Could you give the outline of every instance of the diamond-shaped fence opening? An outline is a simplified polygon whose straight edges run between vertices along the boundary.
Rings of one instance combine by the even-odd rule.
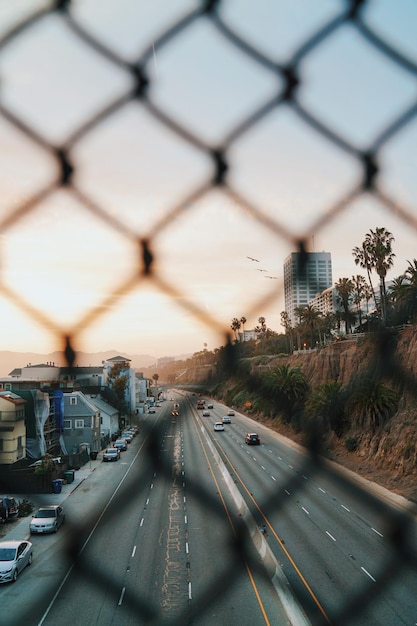
[[[137,305],[139,322],[145,327],[147,305],[158,314],[169,299],[196,328],[204,327],[228,338],[227,322],[218,316],[210,286],[228,270],[209,258],[226,244],[240,256],[255,228],[281,250],[309,250],[311,239],[330,238],[340,228],[349,236],[363,214],[381,216],[390,232],[400,220],[409,226],[409,238],[417,235],[413,195],[406,196],[401,187],[413,177],[413,167],[405,155],[417,122],[416,62],[397,37],[384,39],[376,17],[365,13],[371,2],[326,3],[307,24],[301,18],[302,4],[292,3],[284,17],[301,21],[287,39],[284,18],[276,29],[264,3],[254,3],[252,9],[265,17],[265,36],[240,20],[238,2],[207,1],[197,6],[184,2],[178,10],[151,17],[151,38],[132,2],[113,21],[106,14],[95,24],[99,5],[59,0],[50,5],[42,3],[16,17],[3,8],[5,23],[0,35],[0,136],[5,138],[0,164],[3,192],[0,230],[5,242],[2,250],[0,296],[22,316],[51,333],[72,366],[78,350],[89,343],[86,336],[120,324],[129,331],[131,304]],[[335,472],[336,483],[362,500],[382,523],[389,543],[381,550],[378,590],[366,570],[362,587],[346,589],[346,602],[332,606],[333,623],[347,623],[369,605],[377,606],[394,570],[408,584],[417,564],[406,515],[396,514]],[[219,500],[193,475],[179,483],[183,440],[167,429],[145,432],[144,462],[148,471],[133,475],[105,512],[109,525],[133,487],[146,500],[149,471],[161,477],[174,501],[185,487],[214,523],[220,513]],[[127,595],[127,605],[145,623],[189,623],[207,618],[207,609],[221,587],[225,594],[245,562],[259,572],[248,529],[237,521],[232,534],[224,537],[225,566],[215,580],[209,580],[194,606],[164,606],[161,612],[147,597]],[[288,493],[302,494],[307,476],[313,481],[333,470],[320,461],[318,436],[312,426],[310,451],[301,467],[287,469],[284,482],[258,506],[257,515],[268,513],[272,519],[285,513]],[[98,520],[94,517],[74,520],[65,554],[76,561],[80,575],[102,591],[115,594],[118,583],[84,555],[83,541]],[[272,304],[282,286],[273,267],[264,268],[268,276],[257,275],[260,288],[244,289],[256,279],[242,274],[242,285],[222,292],[226,301],[243,300],[250,312]],[[412,393],[416,383],[399,368],[386,337],[378,343],[372,366],[386,376],[402,378],[404,387]],[[187,240],[180,241],[186,224],[207,248],[202,255],[201,285],[189,285]],[[55,271],[66,273],[67,280],[52,290],[50,268],[36,260],[36,247],[49,248]],[[298,515],[291,522],[315,561],[328,568],[327,554],[303,537]],[[16,163],[15,149],[21,135],[24,139],[19,184],[7,180]],[[352,38],[357,42],[348,74],[338,71]],[[99,256],[104,279],[91,284],[89,273]],[[20,263],[19,248],[33,249],[33,262],[28,269]],[[68,297],[66,316],[60,318],[51,303]],[[247,224],[243,243],[233,236],[234,223]],[[284,179],[294,179],[287,196],[277,201]],[[329,567],[329,575],[343,588],[345,577]],[[273,144],[274,163],[265,161],[264,147]],[[308,207],[298,194],[302,187],[313,198]],[[175,437],[172,459],[164,454],[170,437]],[[227,367],[236,372],[236,357],[231,347]],[[321,188],[322,167],[326,168],[330,186]],[[273,176],[276,186],[264,192],[261,186]],[[165,589],[170,589],[170,568],[163,571]],[[288,559],[284,540],[270,529]],[[311,162],[306,171],[298,165],[302,156]],[[124,193],[123,207],[116,206],[119,193]],[[112,177],[123,188],[115,194]],[[26,281],[29,271],[34,275],[28,291]],[[394,163],[391,174],[385,173],[386,163]],[[207,55],[196,60],[203,44]],[[244,273],[255,272],[249,261]],[[175,174],[166,185],[165,173]],[[267,279],[279,281],[270,289]],[[115,247],[108,244],[109,231]]]

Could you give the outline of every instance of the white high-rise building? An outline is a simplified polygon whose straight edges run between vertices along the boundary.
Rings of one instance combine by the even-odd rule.
[[[311,252],[305,253],[306,262],[303,266],[301,262],[302,256],[300,252],[293,252],[284,261],[284,280],[285,310],[293,326],[298,322],[294,312],[296,307],[300,307],[308,305],[316,296],[332,286],[332,275],[331,254],[328,252]]]

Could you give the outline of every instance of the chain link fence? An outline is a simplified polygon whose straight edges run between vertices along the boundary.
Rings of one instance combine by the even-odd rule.
[[[91,229],[91,239],[111,230],[133,260],[128,267],[100,290],[97,299],[86,308],[76,323],[60,324],[51,313],[50,303],[55,296],[50,284],[42,306],[4,280],[0,280],[0,296],[32,321],[51,332],[62,347],[68,365],[73,366],[85,332],[95,329],[110,308],[117,309],[127,295],[148,284],[183,308],[185,313],[229,340],[229,332],[221,321],[201,303],[190,298],[185,281],[168,279],[158,265],[158,240],[169,234],[178,220],[187,221],[194,205],[208,198],[214,189],[234,203],[235,210],[251,218],[260,230],[277,240],[277,250],[283,241],[289,248],[304,253],[310,250],[311,236],[338,222],[359,198],[373,198],[384,213],[392,215],[412,231],[417,231],[415,212],[401,198],[391,195],[384,186],[383,150],[415,122],[417,115],[417,97],[411,98],[370,141],[355,141],[319,116],[301,94],[309,90],[307,65],[311,57],[348,30],[392,69],[415,80],[417,76],[417,63],[381,36],[367,18],[367,11],[373,3],[359,0],[334,3],[331,14],[280,63],[243,35],[225,15],[227,1],[209,0],[191,5],[180,14],[169,8],[170,23],[142,52],[127,59],[111,41],[87,26],[82,17],[83,1],[57,0],[56,2],[22,3],[22,10],[10,15],[0,37],[0,66],[7,69],[10,53],[19,55],[20,45],[46,29],[57,29],[68,38],[87,64],[89,55],[102,63],[98,72],[120,74],[117,93],[104,91],[102,102],[89,101],[85,94],[86,83],[71,91],[71,84],[61,111],[54,113],[54,126],[32,116],[30,102],[16,104],[8,91],[19,75],[34,71],[22,54],[20,65],[1,81],[0,114],[3,125],[23,140],[26,146],[25,161],[21,166],[21,197],[7,205],[7,194],[0,217],[0,230],[3,242],[30,219],[39,218],[41,210],[59,196],[69,203],[62,208],[69,223],[73,218],[71,207],[91,218],[98,227]],[[323,142],[332,146],[361,172],[358,180],[340,194],[330,205],[321,207],[306,229],[295,234],[285,213],[270,214],[248,198],[235,182],[233,149],[276,111],[289,111],[301,128],[307,128]],[[140,218],[141,227],[89,191],[83,180],[83,172],[90,167],[88,146],[108,124],[114,124],[117,132],[117,119],[130,107],[139,110],[180,149],[186,145],[206,164],[203,175],[187,178],[187,193],[173,202],[168,198],[164,207],[151,222]],[[187,126],[184,119],[165,110],[157,96],[158,79],[158,54],[169,55],[173,46],[203,25],[210,25],[220,47],[225,44],[240,56],[240,60],[270,78],[275,87],[249,111],[236,118],[213,140],[208,129],[197,133],[194,122]],[[378,590],[372,582],[357,590],[356,597],[339,608],[333,623],[348,623],[390,585],[392,574],[405,566],[415,570],[416,557],[410,546],[408,517],[390,511],[366,494],[367,501],[389,522],[392,556],[380,572]],[[33,84],[51,81],[67,71],[65,58],[51,51],[44,68],[39,66]],[[247,532],[243,530],[236,542],[236,562],[230,564],[229,578],[233,579],[244,558],[250,560]],[[144,598],[136,597],[128,601],[144,622],[159,622]],[[115,583],[81,559],[80,573],[107,587]],[[273,300],[282,287],[279,282],[274,290],[251,302],[250,315]],[[153,433],[149,462],[161,468],[159,452],[162,433]],[[218,506],[191,480],[187,487],[195,497],[216,511]],[[196,622],[215,596],[215,585],[209,584],[205,603],[191,616]],[[397,366],[384,350],[384,345],[378,344],[377,357],[388,370]],[[313,449],[305,467],[318,472],[324,469]],[[284,500],[276,497],[273,502],[263,504],[265,509],[285,510]],[[73,112],[76,102],[87,99],[82,116]],[[53,223],[46,223],[49,239],[55,239]],[[190,616],[180,615],[172,623],[189,623]],[[161,467],[168,480],[172,479],[172,466]],[[76,293],[77,284],[66,282],[65,290]],[[146,489],[147,481],[142,478],[136,485],[137,490]],[[75,538],[70,550],[76,555],[80,544]],[[47,163],[46,170],[38,173],[38,162]],[[361,491],[349,485],[361,499],[365,497]],[[60,260],[58,256],[51,261],[59,270]],[[116,158],[129,168],[122,153]],[[137,18],[138,34],[145,27]],[[74,239],[73,252],[75,258],[79,252]],[[154,185],[162,184],[163,170]],[[107,4],[98,5],[95,10],[106,10]],[[144,136],[143,151],[150,150]],[[302,489],[299,482],[287,488]],[[26,182],[33,172],[35,183]]]

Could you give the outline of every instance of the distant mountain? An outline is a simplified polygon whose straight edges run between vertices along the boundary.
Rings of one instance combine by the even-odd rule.
[[[47,354],[43,354],[28,352],[0,351],[0,377],[7,377],[11,371],[17,368],[22,368],[28,365],[36,365],[46,363],[54,364],[62,367],[67,365],[63,353],[57,351]],[[157,357],[149,355],[130,355],[123,352],[112,350],[94,353],[77,352],[76,359],[74,365],[79,366],[100,366],[102,362],[115,356],[123,356],[130,360],[130,364],[132,368],[137,369],[154,366],[157,362]]]

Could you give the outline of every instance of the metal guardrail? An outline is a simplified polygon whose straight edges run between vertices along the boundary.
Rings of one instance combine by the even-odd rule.
[[[47,326],[63,349],[68,366],[75,364],[76,346],[82,346],[82,333],[98,324],[107,305],[120,306],[123,298],[148,280],[155,288],[181,305],[186,312],[209,327],[228,336],[220,321],[201,304],[193,304],[188,300],[185,285],[166,281],[157,269],[156,235],[168,231],[179,216],[186,219],[189,205],[206,197],[215,189],[236,203],[236,210],[250,214],[259,228],[265,229],[280,242],[283,238],[296,250],[306,252],[311,233],[316,233],[333,223],[357,200],[365,195],[374,198],[384,210],[396,216],[417,233],[417,220],[412,210],[381,185],[384,175],[382,151],[417,119],[417,100],[408,104],[363,149],[343,136],[313,113],[300,97],[301,87],[308,91],[308,80],[303,71],[305,62],[331,39],[340,35],[346,26],[393,67],[417,78],[417,64],[379,34],[366,19],[366,10],[371,3],[364,0],[340,1],[340,9],[310,35],[289,55],[285,64],[281,64],[241,35],[223,16],[224,0],[206,0],[181,15],[139,54],[129,60],[85,26],[77,14],[77,2],[58,0],[48,3],[40,2],[2,31],[0,38],[0,63],[12,49],[35,31],[57,20],[84,52],[98,57],[113,71],[129,77],[130,84],[110,102],[104,102],[93,115],[88,115],[71,128],[63,142],[54,142],[26,120],[4,97],[8,85],[3,83],[0,95],[0,119],[24,138],[33,151],[32,163],[46,154],[51,164],[49,178],[0,215],[0,233],[4,239],[14,229],[19,229],[24,219],[34,213],[60,191],[76,202],[79,207],[124,240],[125,244],[138,250],[137,261],[128,278],[124,278],[86,311],[80,320],[64,329],[50,315],[47,301],[42,309],[0,281],[0,295],[38,324]],[[84,170],[79,150],[94,133],[99,134],[105,122],[116,118],[129,103],[146,112],[160,129],[175,137],[178,144],[191,146],[210,163],[204,181],[191,184],[192,191],[180,201],[167,205],[163,217],[145,234],[128,227],[123,217],[112,213],[84,190],[78,175]],[[341,193],[338,199],[318,213],[302,238],[295,238],[285,220],[268,216],[233,185],[231,152],[236,143],[274,112],[284,108],[325,142],[330,142],[341,153],[354,160],[361,173],[360,181]],[[152,87],[159,81],[150,70],[155,51],[169,53],[171,46],[203,22],[210,23],[220,42],[227,42],[241,57],[275,79],[278,86],[275,94],[257,105],[244,118],[235,120],[217,143],[206,142],[172,117],[154,100]],[[388,583],[395,564],[397,575],[404,566],[416,566],[416,556],[404,548],[408,545],[408,524],[400,515],[390,521],[393,538],[391,556],[381,577],[380,594]],[[347,623],[370,603],[379,601],[372,584],[364,584],[354,599],[341,606],[336,617],[338,624]],[[149,450],[154,462],[161,462],[157,458],[158,442],[155,435]],[[384,361],[385,372],[390,358],[378,345],[377,358]],[[209,504],[198,486],[190,485],[194,496]],[[320,463],[312,450],[312,456],[305,463],[320,470]],[[84,575],[102,577],[84,563]],[[251,303],[253,312],[265,304],[264,300]],[[139,615],[147,613],[142,602],[136,606]],[[231,564],[230,579],[235,579],[235,564]],[[145,482],[139,479],[136,489],[145,489]],[[391,373],[398,372],[396,363],[391,360]],[[65,70],[57,59],[55,71]],[[279,509],[284,504],[278,499],[273,505]],[[201,610],[206,610],[211,589]],[[169,481],[171,467],[164,468]],[[61,111],[64,126],[67,111]],[[68,284],[67,289],[75,289],[76,285]],[[138,19],[138,31],[143,27]],[[376,511],[380,505],[375,499]]]

